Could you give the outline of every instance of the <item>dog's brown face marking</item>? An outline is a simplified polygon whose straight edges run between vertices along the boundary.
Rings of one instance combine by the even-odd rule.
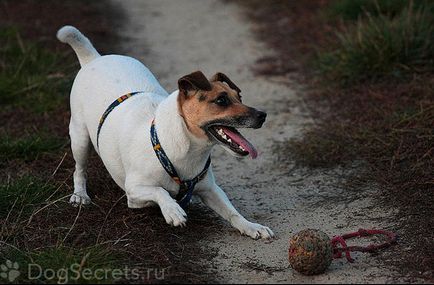
[[[233,117],[239,117],[248,116],[252,108],[241,103],[240,89],[228,79],[225,75],[218,73],[208,81],[202,73],[198,71],[181,78],[178,82],[180,93],[178,98],[179,110],[184,119],[189,131],[199,138],[207,138],[208,136],[202,127],[208,122],[223,119],[229,119]],[[225,82],[219,81],[224,79]]]

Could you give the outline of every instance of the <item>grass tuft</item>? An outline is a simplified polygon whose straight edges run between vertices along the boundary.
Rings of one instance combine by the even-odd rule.
[[[329,81],[337,82],[346,85],[368,81],[378,81],[384,79],[403,79],[414,74],[434,72],[434,18],[428,7],[422,7],[416,11],[409,6],[393,18],[383,15],[377,17],[369,16],[365,19],[361,19],[354,25],[337,34],[337,46],[331,51],[323,51],[318,54],[318,66],[321,74]]]
[[[39,205],[46,202],[53,195],[54,195],[57,188],[55,185],[42,181],[40,179],[30,176],[27,176],[17,179],[12,182],[7,182],[0,184],[0,220],[4,220],[8,217],[18,221],[21,217],[26,217]]]

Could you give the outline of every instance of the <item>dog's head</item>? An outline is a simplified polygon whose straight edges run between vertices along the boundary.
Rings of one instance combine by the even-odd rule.
[[[190,132],[197,137],[207,139],[214,143],[220,144],[237,156],[246,156],[250,154],[252,158],[256,158],[257,152],[250,142],[245,139],[237,130],[237,128],[260,128],[264,122],[266,117],[266,113],[245,105],[242,102],[240,94],[241,90],[223,73],[217,73],[209,81],[200,71],[196,71],[179,79],[178,83],[179,91],[178,102],[180,112]]]

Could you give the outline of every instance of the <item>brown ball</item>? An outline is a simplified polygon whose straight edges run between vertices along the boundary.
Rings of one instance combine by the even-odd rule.
[[[328,235],[321,231],[313,229],[307,229],[301,231],[293,236],[290,240],[289,251],[289,261],[292,268],[302,274],[309,275],[321,274],[328,268],[332,261],[333,257],[333,253],[331,241]]]

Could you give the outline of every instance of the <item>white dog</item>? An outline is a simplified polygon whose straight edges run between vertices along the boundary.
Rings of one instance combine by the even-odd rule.
[[[199,71],[182,77],[178,82],[179,89],[169,95],[162,87],[150,71],[141,63],[133,58],[117,55],[100,56],[89,40],[74,27],[66,26],[58,31],[57,36],[59,40],[70,45],[74,50],[82,67],[74,81],[70,97],[71,111],[70,132],[72,153],[76,162],[74,176],[74,192],[70,201],[74,205],[91,203],[86,188],[86,166],[91,141],[114,180],[125,191],[129,208],[140,208],[158,204],[167,223],[174,226],[184,226],[186,222],[186,214],[183,208],[187,205],[193,192],[207,205],[230,223],[242,233],[255,239],[262,238],[268,239],[274,236],[273,232],[267,227],[248,221],[238,213],[220,187],[216,185],[212,170],[209,166],[211,149],[215,145],[221,145],[236,155],[257,157],[256,150],[234,127],[260,128],[265,120],[266,114],[241,103],[240,90],[227,76],[218,72],[210,81]]]

